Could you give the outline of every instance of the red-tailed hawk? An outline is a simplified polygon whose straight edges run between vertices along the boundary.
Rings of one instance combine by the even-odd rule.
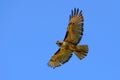
[[[77,45],[81,39],[83,34],[83,22],[84,20],[82,15],[82,11],[79,12],[79,9],[73,8],[75,9],[71,11],[71,14],[69,18],[69,21],[66,34],[64,40],[62,42],[58,41],[56,43],[59,47],[58,51],[53,55],[48,63],[48,65],[54,68],[60,66],[66,62],[71,58],[73,51],[74,53],[80,60],[82,59],[87,55],[88,51],[88,46],[86,45]]]

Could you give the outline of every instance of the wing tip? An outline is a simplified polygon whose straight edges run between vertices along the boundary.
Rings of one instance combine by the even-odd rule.
[[[60,66],[62,65],[58,63],[50,60],[48,63],[48,66],[54,69],[59,66]]]
[[[76,16],[82,16],[82,10],[79,10],[79,8],[75,8],[71,10],[71,14],[69,16],[69,22],[71,19],[72,18]]]
[[[72,56],[74,54],[70,54],[70,56],[66,59],[68,60],[63,61],[55,60],[55,61],[51,59],[48,63],[48,66],[54,69],[57,67],[58,67],[69,61],[69,60]]]

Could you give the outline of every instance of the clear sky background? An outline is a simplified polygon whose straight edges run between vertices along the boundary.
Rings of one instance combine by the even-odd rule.
[[[120,80],[120,0],[1,0],[0,3],[0,68],[0,80]],[[80,10],[83,10],[83,15],[85,20],[84,23],[84,34],[80,44],[89,44],[89,52],[87,57],[80,61],[74,54],[71,59],[65,64],[55,69],[50,68],[47,64],[52,55],[57,51],[58,47],[55,43],[58,40],[63,40],[65,35],[68,22],[69,15],[72,8],[80,8]]]

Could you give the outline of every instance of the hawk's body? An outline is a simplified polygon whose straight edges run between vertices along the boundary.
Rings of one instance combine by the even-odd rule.
[[[61,42],[57,41],[56,43],[59,47],[58,51],[54,54],[48,63],[48,65],[54,68],[61,65],[62,64],[63,64],[68,61],[71,57],[72,56],[72,52],[74,52],[76,56],[80,59],[84,58],[87,54],[88,52],[88,46],[86,45],[78,45],[77,47],[77,45],[81,39],[83,34],[83,20],[82,11],[79,12],[79,11],[80,10],[75,8],[73,12],[73,9],[69,19],[69,23],[68,25],[66,34],[64,40]]]

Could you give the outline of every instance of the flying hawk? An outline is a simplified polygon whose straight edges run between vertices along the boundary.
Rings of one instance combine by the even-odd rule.
[[[73,52],[74,52],[74,53],[80,60],[84,58],[86,55],[87,57],[88,50],[88,46],[86,45],[77,45],[80,41],[82,37],[83,33],[83,23],[84,19],[83,18],[82,11],[79,11],[79,9],[74,8],[74,10],[72,10],[70,15],[69,17],[69,21],[65,37],[63,41],[62,42],[58,41],[56,43],[59,47],[59,48],[55,54],[53,55],[48,63],[49,66],[54,68],[60,66],[68,61],[71,57]]]

